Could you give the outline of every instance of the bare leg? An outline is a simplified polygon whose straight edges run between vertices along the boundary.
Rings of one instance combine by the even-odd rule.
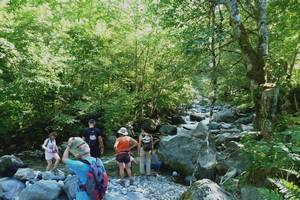
[[[133,185],[133,177],[132,179],[131,175],[132,177],[131,166],[130,162],[126,164],[125,163],[125,167],[129,178],[130,184],[131,185]]]
[[[47,166],[46,170],[49,171],[52,165],[52,160],[47,160]]]
[[[58,154],[55,156],[56,162],[55,160],[54,168],[52,169],[56,169],[60,161],[60,158]]]
[[[125,179],[124,178],[124,164],[119,162],[118,161],[119,168],[119,172],[121,180]]]
[[[131,170],[130,165],[128,162],[126,165],[125,163],[125,168],[129,178],[131,177]]]

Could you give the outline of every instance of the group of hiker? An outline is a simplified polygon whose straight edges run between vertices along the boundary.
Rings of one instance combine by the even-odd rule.
[[[108,179],[104,166],[100,158],[104,151],[103,139],[101,130],[95,127],[96,123],[95,119],[90,119],[88,123],[89,127],[85,129],[82,137],[73,137],[69,138],[67,145],[62,157],[62,161],[67,165],[65,166],[76,174],[78,178],[78,189],[76,193],[76,200],[94,200],[103,198],[107,189]],[[126,128],[123,127],[118,130],[116,140],[114,146],[119,173],[121,186],[125,186],[125,170],[129,179],[129,184],[133,185],[132,170],[132,164],[135,160],[131,153],[133,149],[137,147],[139,158],[139,167],[140,175],[151,175],[151,155],[154,149],[153,136],[146,132],[144,127],[141,128],[141,132],[139,136],[138,141],[131,137],[130,137]],[[45,158],[47,162],[47,166],[46,171],[51,169],[53,160],[56,160],[53,169],[55,170],[60,162],[60,158],[56,142],[57,132],[51,132],[48,137],[43,143],[42,147],[45,151]],[[69,153],[71,153],[74,159],[69,158]]]

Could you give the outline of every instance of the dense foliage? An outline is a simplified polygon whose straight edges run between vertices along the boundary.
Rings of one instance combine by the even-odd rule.
[[[8,143],[10,135],[26,137],[25,142],[32,144],[31,139],[39,135],[45,137],[46,131],[57,130],[66,135],[79,133],[90,117],[96,118],[106,133],[110,134],[121,125],[144,117],[156,118],[161,117],[175,110],[177,106],[190,100],[193,93],[190,88],[194,67],[186,65],[186,61],[181,50],[179,41],[159,25],[156,2],[143,1],[96,1],[21,1],[13,0],[6,4],[1,4],[0,39],[0,89],[0,111],[1,115],[0,134]]]

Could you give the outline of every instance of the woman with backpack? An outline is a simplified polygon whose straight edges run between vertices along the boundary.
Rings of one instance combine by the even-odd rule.
[[[153,136],[146,132],[144,128],[141,128],[141,133],[139,137],[138,150],[138,152],[140,159],[139,158],[140,164],[140,173],[141,175],[145,175],[145,164],[146,166],[146,174],[147,176],[151,175],[151,153],[154,148],[153,145]]]
[[[124,175],[124,168],[125,168],[129,178],[130,184],[131,185],[133,184],[133,180],[131,176],[130,162],[131,162],[130,156],[130,152],[136,145],[137,147],[137,141],[130,137],[129,138],[127,130],[125,127],[121,127],[123,128],[119,129],[118,134],[121,136],[117,138],[115,143],[114,146],[116,153],[116,159],[118,163],[119,169],[120,179],[121,177],[120,184],[123,186],[125,186]]]
[[[56,132],[51,132],[48,137],[44,142],[42,146],[42,147],[45,151],[45,158],[47,162],[47,166],[46,170],[49,171],[52,165],[52,160],[55,159],[54,170],[57,167],[60,161],[60,158],[58,152],[58,148],[56,144],[56,140],[57,134]]]
[[[62,160],[66,165],[67,168],[75,173],[78,178],[78,185],[76,193],[76,200],[102,200],[104,197],[107,190],[108,184],[108,177],[105,170],[104,166],[100,158],[95,158],[91,156],[89,146],[82,138],[78,137],[73,137],[68,140],[68,144],[65,150],[63,155]],[[69,159],[69,152],[76,158],[74,159]]]

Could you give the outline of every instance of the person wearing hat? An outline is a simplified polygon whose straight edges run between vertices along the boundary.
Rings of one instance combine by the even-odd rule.
[[[96,123],[97,122],[93,119],[90,119],[88,123],[89,127],[84,130],[84,133],[83,138],[88,144],[90,148],[91,156],[94,157],[100,157],[104,152],[104,147],[103,143],[102,134],[101,130],[95,127]]]
[[[121,177],[120,184],[123,186],[125,186],[124,175],[124,168],[125,168],[128,175],[130,181],[130,185],[134,184],[133,183],[133,180],[131,176],[130,161],[130,152],[136,145],[137,147],[137,141],[130,137],[128,135],[127,129],[124,127],[123,127],[118,130],[118,133],[120,137],[117,138],[115,143],[114,146],[116,153],[116,159],[118,163],[119,169],[120,179]]]
[[[85,185],[87,181],[88,177],[88,173],[90,169],[90,166],[81,160],[85,160],[89,162],[89,163],[96,162],[96,158],[92,157],[90,153],[90,149],[89,146],[82,138],[78,137],[71,137],[68,141],[68,143],[63,155],[62,160],[66,165],[68,169],[69,169],[74,172],[77,176],[79,180],[78,186],[76,194],[76,200],[90,200],[90,199],[86,190],[80,188],[81,185]],[[78,159],[79,160],[74,160],[69,158],[69,153],[71,153],[74,157]],[[99,159],[101,163],[103,162]]]

